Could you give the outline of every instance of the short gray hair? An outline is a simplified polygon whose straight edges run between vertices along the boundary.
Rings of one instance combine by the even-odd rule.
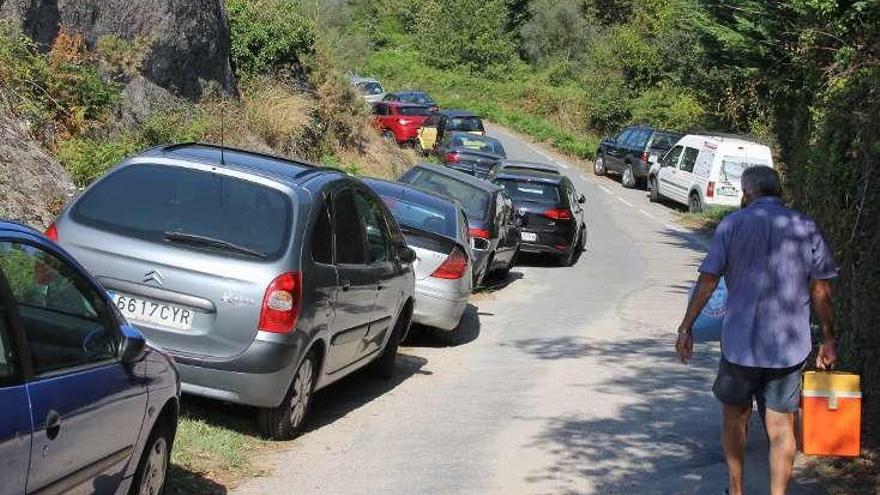
[[[780,177],[776,170],[768,166],[759,165],[747,168],[743,173],[741,179],[741,184],[743,192],[748,195],[753,197],[770,196],[781,196],[782,192],[782,187]]]

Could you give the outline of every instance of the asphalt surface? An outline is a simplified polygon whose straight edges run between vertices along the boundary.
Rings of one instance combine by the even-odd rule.
[[[510,157],[559,165],[586,197],[586,218],[589,234],[586,250],[576,266],[562,269],[540,259],[527,259],[491,290],[474,296],[463,321],[465,337],[459,346],[445,347],[424,334],[400,350],[397,377],[386,383],[362,375],[353,376],[319,393],[312,410],[310,431],[257,463],[269,472],[238,487],[233,493],[360,494],[721,494],[726,487],[726,473],[720,445],[720,409],[710,392],[719,353],[717,342],[698,342],[694,361],[688,366],[677,364],[673,351],[674,335],[707,240],[675,225],[670,207],[648,203],[645,191],[625,190],[612,178],[599,178],[501,129],[492,128],[489,133],[501,139]],[[766,438],[759,421],[752,422],[748,467],[748,494],[767,494]],[[823,494],[807,480],[801,480],[791,494]]]

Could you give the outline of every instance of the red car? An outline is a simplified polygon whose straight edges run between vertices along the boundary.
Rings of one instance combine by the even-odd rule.
[[[374,124],[386,139],[394,139],[399,145],[412,144],[417,138],[418,131],[424,121],[431,113],[430,109],[426,106],[394,102],[378,102],[373,105]]]

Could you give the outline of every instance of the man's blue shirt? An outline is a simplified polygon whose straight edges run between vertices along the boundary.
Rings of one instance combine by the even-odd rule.
[[[699,269],[703,273],[724,276],[728,290],[727,311],[722,330],[722,353],[728,361],[743,366],[769,368],[786,368],[801,364],[809,354],[812,346],[810,323],[810,281],[834,278],[837,274],[837,267],[821,233],[812,219],[785,206],[778,197],[762,197],[753,201],[748,207],[727,216],[717,227],[709,252]]]

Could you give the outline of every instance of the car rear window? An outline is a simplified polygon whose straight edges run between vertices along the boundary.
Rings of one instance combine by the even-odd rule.
[[[434,103],[433,100],[424,93],[410,93],[401,95],[400,100],[404,102],[410,103],[414,103],[422,105],[430,105]]]
[[[486,220],[491,194],[484,190],[453,178],[424,169],[420,169],[412,177],[409,183],[418,188],[446,197],[458,200],[462,205],[470,218],[478,220]]]
[[[414,107],[398,107],[398,112],[400,115],[415,116],[426,116],[431,115],[430,109],[423,107],[416,106]]]
[[[211,238],[237,245],[270,258],[279,257],[286,249],[290,232],[292,209],[290,200],[281,192],[255,183],[214,173],[159,165],[139,164],[129,166],[109,175],[94,186],[77,202],[71,213],[75,221],[103,230],[155,242],[165,242],[166,232],[176,232]]]
[[[469,134],[467,135],[456,135],[452,137],[451,144],[453,148],[462,148],[475,151],[496,154],[494,155],[505,156],[505,151],[500,142],[494,139],[485,137],[478,135]]]
[[[381,194],[381,198],[386,204],[399,224],[406,226],[431,232],[452,238],[456,238],[455,210],[444,210],[430,205],[420,204],[410,201]]]
[[[480,117],[454,117],[449,119],[447,126],[447,131],[459,131],[470,132],[483,131],[483,126]]]
[[[681,137],[681,135],[668,133],[656,132],[651,143],[652,148],[668,149],[675,145],[675,144]]]
[[[362,82],[355,85],[361,93],[365,95],[381,94],[384,91],[380,83],[376,82]]]
[[[743,173],[746,169],[755,166],[769,166],[770,164],[768,160],[756,157],[734,156],[724,156],[722,159],[720,174],[722,180],[733,181],[740,181]]]
[[[560,196],[558,186],[554,184],[524,181],[509,179],[501,179],[496,182],[505,188],[513,200],[541,203],[554,204],[560,204]]]

